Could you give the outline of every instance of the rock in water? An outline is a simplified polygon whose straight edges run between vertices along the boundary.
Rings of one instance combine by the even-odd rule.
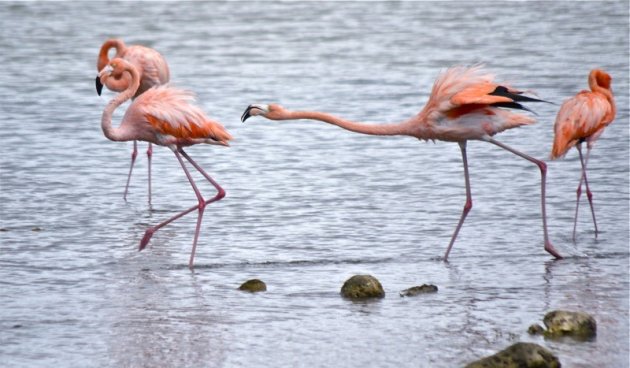
[[[557,357],[541,346],[536,344],[519,342],[493,355],[468,364],[465,368],[560,368],[561,365]]]
[[[239,290],[251,292],[257,292],[266,291],[266,284],[262,281],[258,279],[252,279],[243,283],[239,288]]]
[[[356,275],[353,276],[345,282],[341,289],[341,295],[346,298],[354,299],[375,298],[383,298],[385,295],[383,288],[379,281],[374,277],[370,275]]]
[[[545,337],[549,337],[553,338],[565,336],[570,336],[579,340],[586,340],[596,337],[596,322],[594,318],[588,314],[583,312],[576,312],[559,310],[555,310],[546,314],[543,321],[548,330],[544,332]]]
[[[403,290],[399,293],[401,297],[410,296],[415,296],[420,294],[433,293],[438,291],[438,287],[434,285],[428,284],[424,284],[420,286],[416,286]]]

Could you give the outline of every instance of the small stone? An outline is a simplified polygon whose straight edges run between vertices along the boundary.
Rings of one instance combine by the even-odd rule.
[[[557,357],[541,346],[536,344],[519,342],[493,355],[468,364],[465,368],[560,368],[561,365]]]
[[[6,232],[10,230],[7,228],[0,228],[0,232]]]
[[[38,227],[33,227],[31,230],[31,231],[36,232],[42,231],[42,228]]]
[[[239,290],[251,292],[257,292],[266,291],[266,284],[262,281],[258,279],[252,279],[247,281],[240,285]]]
[[[430,284],[424,284],[420,286],[416,286],[400,291],[399,295],[402,297],[407,297],[419,295],[419,294],[434,293],[438,291],[438,287],[434,285]]]
[[[528,333],[534,335],[543,335],[545,332],[545,330],[541,325],[537,324],[532,324],[528,329]]]
[[[587,340],[596,337],[596,322],[594,318],[588,314],[583,312],[576,312],[559,310],[555,310],[546,314],[543,321],[548,330],[544,332],[545,337],[554,338],[569,336],[579,340]]]
[[[341,289],[341,295],[346,298],[354,299],[377,298],[383,298],[385,295],[383,288],[379,281],[374,277],[370,275],[354,275],[344,283]]]

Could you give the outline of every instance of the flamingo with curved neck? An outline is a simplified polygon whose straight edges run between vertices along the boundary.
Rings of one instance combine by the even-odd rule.
[[[110,62],[109,53],[112,48],[115,49],[115,57],[122,58],[132,63],[136,68],[139,74],[139,85],[134,94],[133,98],[137,97],[151,87],[168,83],[170,76],[170,72],[167,64],[163,56],[158,52],[150,48],[138,45],[127,46],[121,39],[109,39],[104,42],[99,51],[97,62],[97,71],[99,72]],[[107,79],[105,86],[110,90],[117,92],[124,91],[130,83],[130,76],[124,73]],[[131,176],[138,152],[136,140],[134,141],[130,167],[123,196],[125,202],[128,193]],[[151,203],[151,176],[152,146],[150,142],[147,147],[148,171],[148,202]],[[96,82],[97,92],[100,96],[103,87],[98,76]]]
[[[588,82],[591,91],[584,90],[564,102],[558,112],[554,126],[554,140],[551,155],[553,160],[564,156],[570,148],[575,147],[578,152],[581,164],[581,174],[576,194],[576,204],[574,217],[573,240],[576,241],[576,229],[580,199],[582,192],[582,183],[585,183],[587,196],[590,207],[596,238],[598,234],[598,230],[593,202],[593,196],[589,186],[586,174],[586,169],[591,150],[595,142],[604,131],[607,126],[613,121],[616,115],[616,107],[611,86],[612,80],[611,75],[600,69],[594,69],[589,73]],[[587,153],[583,158],[581,146],[583,142],[587,142]]]
[[[270,120],[288,120],[307,119],[325,122],[356,133],[386,136],[390,135],[409,136],[425,140],[440,140],[458,143],[462,154],[466,192],[466,201],[459,221],[448,245],[443,259],[447,260],[452,247],[468,213],[472,207],[472,202],[466,150],[467,140],[482,140],[496,145],[537,165],[541,172],[541,199],[544,249],[558,259],[563,258],[550,242],[547,229],[545,194],[546,172],[547,168],[545,163],[495,140],[492,136],[504,130],[534,123],[534,119],[525,115],[516,113],[510,110],[528,110],[521,102],[543,102],[540,100],[525,96],[520,91],[494,82],[494,75],[487,72],[480,66],[473,67],[452,67],[437,78],[429,100],[420,113],[400,123],[380,124],[371,124],[352,121],[319,111],[291,111],[277,104],[252,104],[246,109],[241,118],[243,122],[254,116],[261,116]]]
[[[225,196],[225,192],[213,178],[208,174],[184,151],[183,147],[199,144],[210,144],[227,146],[232,137],[221,124],[208,118],[200,108],[191,103],[193,97],[190,92],[167,86],[158,86],[147,91],[133,100],[118,127],[112,127],[112,115],[117,108],[135,94],[140,82],[139,74],[134,65],[121,58],[114,58],[99,74],[99,80],[105,85],[108,79],[126,73],[130,82],[127,88],[108,103],[102,114],[101,125],[104,135],[112,141],[121,141],[140,140],[168,147],[173,151],[188,179],[198,200],[198,204],[154,226],[147,229],[140,243],[140,250],[144,249],[155,232],[162,227],[194,210],[198,210],[197,222],[189,264],[192,269],[203,216],[206,205],[219,200]],[[204,199],[184,163],[182,156],[217,189],[217,194],[209,199]]]

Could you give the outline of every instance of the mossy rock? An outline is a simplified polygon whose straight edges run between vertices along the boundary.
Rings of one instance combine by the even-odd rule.
[[[555,310],[546,314],[543,321],[547,329],[544,333],[544,336],[550,338],[555,338],[569,336],[579,340],[586,340],[594,338],[596,335],[596,322],[594,318],[588,314],[583,312],[576,312],[559,310]]]
[[[264,282],[258,279],[252,279],[243,283],[239,288],[239,290],[251,292],[260,292],[265,291],[267,290],[266,285]]]
[[[424,284],[420,286],[416,286],[400,291],[399,295],[402,297],[408,297],[429,293],[434,293],[438,291],[438,287],[434,285],[428,284]]]
[[[370,275],[354,275],[343,284],[340,292],[343,297],[353,299],[380,298],[384,298],[385,293],[381,284],[376,278]]]
[[[541,346],[536,344],[519,342],[493,355],[468,364],[465,368],[560,368],[561,364],[557,357]]]

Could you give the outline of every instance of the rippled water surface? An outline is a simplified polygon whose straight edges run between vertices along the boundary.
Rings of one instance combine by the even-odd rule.
[[[628,121],[628,2],[524,2],[286,3],[110,2],[0,3],[0,142],[0,363],[5,367],[456,367],[493,353],[517,341],[535,342],[556,353],[565,367],[628,367],[629,158]],[[412,138],[360,136],[320,122],[270,122],[256,117],[243,124],[238,120],[247,104],[277,102],[294,109],[317,109],[360,121],[393,122],[405,120],[422,109],[436,75],[450,65],[483,62],[502,79],[555,103],[533,105],[539,123],[497,135],[498,140],[539,158],[547,160],[553,137],[553,120],[561,101],[585,87],[589,69],[600,66],[612,74],[618,109],[617,119],[598,140],[589,162],[589,178],[601,232],[595,239],[586,201],[582,202],[576,243],[571,238],[575,191],[579,177],[579,159],[574,149],[563,160],[548,162],[548,206],[550,238],[567,259],[555,262],[543,249],[539,196],[539,171],[534,165],[485,142],[468,144],[474,205],[447,263],[440,261],[461,212],[465,197],[461,156],[456,143],[420,142]],[[231,147],[197,146],[187,150],[227,191],[227,198],[207,208],[193,273],[187,267],[196,215],[190,215],[157,232],[146,251],[136,251],[146,227],[197,203],[192,190],[171,151],[155,147],[152,206],[147,203],[147,161],[143,142],[126,203],[122,198],[132,144],[107,141],[100,128],[101,113],[112,92],[99,97],[94,92],[95,61],[99,47],[108,36],[157,48],[169,61],[173,83],[197,93],[201,107],[236,136]],[[599,336],[591,342],[549,341],[525,333],[551,309],[583,310],[597,318]],[[354,303],[340,298],[338,288],[353,274],[374,274],[388,293],[382,301]],[[436,284],[440,292],[415,298],[400,298],[399,290],[425,283]],[[249,278],[260,278],[269,285],[266,294],[247,294],[235,289]],[[215,193],[198,177],[203,192]],[[126,104],[114,116],[115,123],[122,117]]]

